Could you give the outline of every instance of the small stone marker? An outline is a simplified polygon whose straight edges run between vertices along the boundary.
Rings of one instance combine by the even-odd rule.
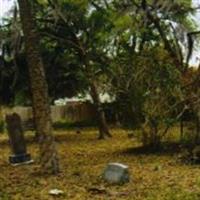
[[[124,165],[125,164],[115,163],[109,163],[106,168],[103,174],[103,179],[108,182],[110,183],[117,184],[123,184],[129,182],[129,175],[128,166]]]
[[[32,162],[30,154],[27,154],[26,146],[26,142],[25,141],[22,127],[21,123],[21,119],[19,115],[16,113],[12,113],[14,114],[6,115],[7,131],[8,129],[9,140],[11,147],[11,148],[13,155],[12,154],[9,158],[9,162],[14,165],[20,164],[23,163],[28,163]]]
[[[51,195],[58,196],[63,194],[65,193],[61,190],[57,189],[53,189],[49,191],[50,196]]]

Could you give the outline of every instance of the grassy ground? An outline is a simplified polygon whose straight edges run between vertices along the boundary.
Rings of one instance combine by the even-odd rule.
[[[140,150],[139,144],[136,140],[128,138],[126,133],[122,130],[112,130],[114,138],[99,142],[96,138],[96,130],[89,129],[85,129],[80,135],[72,131],[60,131],[56,132],[56,136],[58,144],[58,148],[60,157],[60,163],[62,172],[57,177],[51,176],[47,177],[43,177],[35,173],[38,167],[36,163],[31,165],[14,167],[10,166],[7,161],[10,152],[7,143],[7,139],[5,135],[0,135],[0,144],[1,148],[0,159],[0,200],[50,200],[54,199],[69,200],[123,200],[193,200],[200,199],[200,170],[199,166],[195,166],[183,165],[177,161],[178,154],[174,148],[156,154],[146,153]],[[120,186],[106,184],[102,181],[100,175],[108,162],[120,162],[128,165],[130,169],[131,179],[130,183]],[[31,142],[31,136],[28,136],[28,151],[31,152],[33,159],[37,160],[37,144]],[[59,197],[53,197],[48,194],[49,190],[56,188],[64,191],[63,195]]]

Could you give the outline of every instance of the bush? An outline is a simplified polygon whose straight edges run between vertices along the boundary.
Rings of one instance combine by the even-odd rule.
[[[191,146],[186,149],[184,149],[181,153],[179,157],[182,162],[189,164],[200,164],[200,146],[198,145],[196,146],[191,147],[193,146]]]

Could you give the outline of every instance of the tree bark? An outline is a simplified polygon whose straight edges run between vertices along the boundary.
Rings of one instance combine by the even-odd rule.
[[[196,118],[196,135],[195,140],[197,144],[200,144],[200,119],[198,115]]]
[[[33,15],[31,7],[30,1],[26,0],[18,0],[19,7],[22,26],[24,34],[25,42],[25,47],[27,56],[27,60],[29,67],[29,71],[31,84],[32,96],[32,103],[34,116],[35,120],[36,130],[39,135],[40,156],[41,172],[46,174],[55,174],[59,172],[58,158],[53,134],[51,118],[50,111],[50,107],[48,99],[48,88],[46,80],[42,58],[38,47],[39,43],[39,39],[38,34],[36,30],[36,26]]]
[[[105,139],[106,136],[111,137],[112,137],[112,136],[109,131],[105,116],[105,113],[102,107],[99,96],[97,86],[95,82],[96,81],[91,81],[90,87],[91,91],[91,96],[95,107],[97,118],[97,120],[99,128],[99,139]]]
[[[0,133],[2,131],[3,133],[4,129],[3,131],[4,127],[3,129],[4,125],[3,127],[4,123],[3,114],[3,109],[1,103],[0,105]]]

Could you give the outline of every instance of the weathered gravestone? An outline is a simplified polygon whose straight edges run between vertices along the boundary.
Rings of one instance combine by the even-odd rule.
[[[109,163],[106,168],[103,174],[103,179],[108,182],[110,183],[117,184],[123,184],[127,182],[129,182],[129,175],[128,166],[118,163]]]
[[[27,154],[26,145],[25,138],[24,140],[24,135],[22,127],[21,120],[20,116],[16,113],[11,114],[7,115],[6,114],[7,131],[8,131],[10,146],[11,144],[11,149],[13,154],[9,158],[9,162],[12,164],[17,164],[31,162],[31,158],[30,154]]]

